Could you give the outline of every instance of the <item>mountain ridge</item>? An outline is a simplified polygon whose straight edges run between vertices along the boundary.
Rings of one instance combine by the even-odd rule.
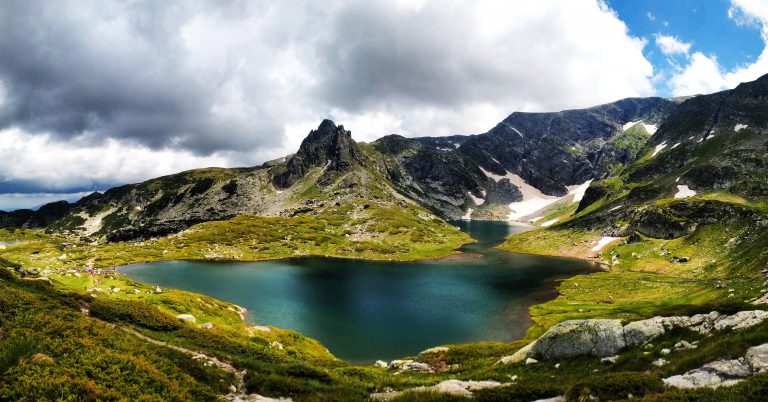
[[[529,183],[545,195],[562,196],[567,194],[567,186],[580,184],[605,174],[594,167],[608,168],[626,163],[635,156],[624,148],[614,146],[610,139],[620,134],[628,119],[655,123],[677,106],[674,102],[659,98],[629,98],[594,107],[550,113],[513,113],[485,134],[439,138],[424,137],[413,139],[396,136],[385,136],[371,143],[364,153],[349,131],[327,119],[308,134],[295,154],[252,168],[194,170],[108,190],[103,194],[96,193],[68,206],[61,203],[52,214],[23,211],[0,214],[0,225],[47,228],[115,241],[167,235],[204,221],[228,219],[241,214],[268,216],[289,215],[305,207],[299,205],[310,200],[296,198],[286,203],[276,202],[270,198],[290,188],[316,169],[324,170],[313,185],[328,186],[335,179],[359,168],[371,177],[383,176],[381,186],[392,189],[445,219],[467,218],[504,220],[510,215],[511,205],[527,197],[512,181]],[[644,138],[632,137],[632,147]],[[528,132],[530,139],[520,133],[520,129]]]

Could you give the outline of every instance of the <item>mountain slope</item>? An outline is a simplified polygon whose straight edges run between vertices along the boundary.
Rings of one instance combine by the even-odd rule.
[[[631,98],[591,108],[551,113],[514,113],[485,134],[466,136],[406,138],[393,135],[382,138],[372,144],[385,156],[388,177],[400,191],[442,216],[450,218],[497,219],[506,220],[515,212],[512,204],[527,200],[530,196],[522,191],[526,185],[535,188],[541,197],[564,196],[569,193],[568,186],[578,185],[597,178],[602,178],[635,159],[647,138],[646,126],[651,130],[678,106],[675,102],[659,98]]]
[[[569,317],[614,316],[625,318],[644,315],[663,306],[705,303],[720,299],[760,303],[768,292],[762,286],[764,269],[768,263],[768,202],[767,182],[768,166],[768,75],[755,81],[741,84],[733,90],[688,98],[665,120],[640,153],[640,158],[609,177],[591,184],[573,217],[549,228],[513,237],[502,248],[511,251],[563,255],[594,259],[606,267],[609,272],[571,279],[561,287],[562,293],[558,300],[545,304],[539,312],[538,321],[543,326]],[[611,295],[611,302],[605,302],[606,295]]]
[[[307,136],[295,154],[254,168],[227,169],[215,168],[193,170],[92,194],[73,204],[62,202],[47,205],[35,212],[24,210],[0,214],[0,225],[4,227],[45,227],[58,233],[98,240],[117,241],[151,238],[176,233],[198,223],[229,219],[241,215],[290,217],[299,214],[322,214],[327,208],[359,198],[370,205],[423,207],[442,218],[519,219],[538,208],[520,212],[520,203],[531,204],[531,197],[546,199],[547,206],[555,196],[565,196],[569,191],[566,187],[600,177],[635,158],[642,135],[622,133],[622,127],[631,121],[657,122],[676,107],[674,102],[656,98],[627,99],[593,108],[552,113],[514,113],[489,132],[481,135],[409,139],[394,135],[382,138],[371,144],[358,144],[344,128],[327,119]]]

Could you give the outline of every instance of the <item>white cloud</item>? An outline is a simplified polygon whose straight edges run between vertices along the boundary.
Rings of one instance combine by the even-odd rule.
[[[688,55],[690,51],[692,45],[683,41],[676,37],[666,35],[658,34],[654,36],[656,44],[662,52],[666,55],[673,55],[677,54],[684,55]]]
[[[7,211],[18,209],[35,209],[47,203],[64,200],[71,202],[76,201],[93,192],[78,192],[76,193],[0,193],[0,210]]]
[[[647,18],[651,21],[655,21],[656,19],[655,15],[649,11],[646,14]]]
[[[762,52],[754,62],[742,65],[727,71],[717,62],[715,55],[708,56],[698,52],[693,54],[688,65],[670,79],[670,86],[675,96],[702,93],[709,93],[735,87],[740,83],[754,80],[768,72],[768,2],[760,0],[731,0],[731,6],[727,15],[739,24],[757,24],[761,29],[764,45]]]
[[[122,140],[111,139],[100,145],[92,145],[82,144],[77,141],[59,141],[47,134],[32,135],[15,128],[0,131],[0,182],[10,182],[16,180],[32,181],[52,191],[66,191],[72,188],[99,188],[101,183],[128,183],[199,167],[222,166],[234,166],[238,160],[238,155],[231,153],[219,153],[204,157],[196,156],[189,151],[164,149],[154,150],[145,146]]]
[[[695,52],[691,57],[688,65],[679,73],[671,77],[669,82],[675,96],[686,95],[705,94],[715,92],[727,88],[728,84],[724,78],[719,65],[715,57],[705,55],[700,52]]]
[[[35,109],[4,119],[0,113],[0,173],[7,180],[32,180],[60,189],[93,181],[131,182],[182,169],[211,165],[254,164],[295,151],[306,133],[328,115],[352,131],[354,138],[368,141],[393,132],[416,136],[485,132],[513,111],[548,111],[591,106],[627,97],[654,95],[653,68],[642,52],[647,41],[630,35],[626,26],[603,0],[558,0],[536,3],[499,0],[420,1],[346,0],[275,2],[268,1],[127,3],[104,1],[84,9],[49,3],[42,8],[20,5],[16,8],[36,18],[14,18],[9,12],[1,22],[25,24],[8,30],[18,34],[13,41],[0,42],[7,66],[0,61],[0,75],[8,93],[5,104]],[[22,80],[28,73],[47,80]],[[22,102],[22,94],[42,102]],[[21,80],[7,79],[12,72]]]

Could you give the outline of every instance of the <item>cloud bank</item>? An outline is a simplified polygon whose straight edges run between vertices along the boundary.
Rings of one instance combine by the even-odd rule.
[[[371,140],[393,132],[409,135],[440,135],[484,132],[513,111],[548,111],[591,106],[625,97],[653,95],[653,68],[642,52],[647,41],[629,35],[626,25],[600,0],[562,0],[536,3],[497,1],[361,1],[343,0],[279,2],[257,1],[86,1],[75,7],[65,2],[10,0],[0,4],[0,90],[0,192],[37,191],[67,191],[135,181],[192,167],[251,165],[295,151],[302,138],[326,116],[344,124],[358,140]]]

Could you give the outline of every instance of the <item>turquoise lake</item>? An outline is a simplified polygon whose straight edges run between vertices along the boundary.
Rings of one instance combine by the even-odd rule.
[[[529,306],[555,298],[557,280],[596,270],[595,265],[577,260],[513,254],[493,249],[510,234],[525,231],[527,227],[500,222],[462,221],[453,223],[479,242],[462,247],[462,254],[435,260],[412,262],[386,262],[308,257],[265,262],[200,262],[176,261],[139,264],[122,267],[119,271],[140,282],[201,293],[245,307],[249,322],[295,330],[321,342],[336,356],[354,363],[370,363],[378,359],[387,360],[415,354],[424,349],[437,345],[481,341],[508,341],[519,339],[531,324],[528,314]]]

